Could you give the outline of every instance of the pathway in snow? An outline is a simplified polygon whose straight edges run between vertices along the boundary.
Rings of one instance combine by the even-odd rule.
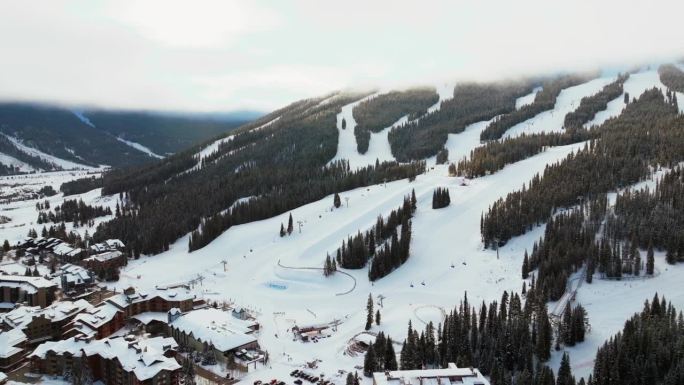
[[[596,94],[607,84],[615,80],[615,76],[609,77],[601,77],[582,84],[564,89],[561,91],[552,110],[542,112],[532,118],[511,127],[504,133],[503,137],[513,137],[518,136],[524,133],[528,134],[546,132],[558,132],[562,131],[565,115],[569,112],[573,111],[577,108],[582,97],[589,96]]]

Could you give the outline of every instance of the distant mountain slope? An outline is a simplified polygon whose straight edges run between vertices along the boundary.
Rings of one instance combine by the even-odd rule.
[[[60,107],[14,103],[0,103],[0,132],[16,142],[44,153],[67,161],[90,166],[107,165],[114,167],[122,167],[150,162],[162,155],[176,152],[224,133],[248,121],[250,115],[242,115],[217,117],[169,115],[141,112],[103,111],[75,111]]]
[[[189,116],[169,116],[145,112],[124,112],[95,110],[97,111],[86,111],[82,114],[97,128],[127,141],[137,143],[149,149],[156,154],[165,155],[178,152],[198,143],[225,133],[230,130],[259,117],[254,114],[243,114],[227,115],[223,117]]]

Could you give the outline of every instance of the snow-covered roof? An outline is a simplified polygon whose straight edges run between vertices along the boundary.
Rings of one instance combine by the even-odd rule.
[[[49,306],[44,308],[37,307],[21,306],[3,315],[2,318],[6,324],[13,328],[17,328],[21,329],[25,328],[30,324],[34,317],[43,317],[48,319],[52,322],[58,322],[85,310],[94,307],[84,300],[79,300],[74,302],[66,301],[55,302]]]
[[[106,302],[98,306],[89,308],[77,315],[74,319],[74,325],[82,334],[89,335],[93,334],[96,330],[96,329],[112,320],[116,314],[120,311],[117,307],[109,303]]]
[[[0,373],[0,383],[2,383],[8,379],[7,375],[5,373],[1,372]]]
[[[94,355],[98,355],[107,360],[117,359],[125,371],[134,373],[138,380],[144,381],[153,377],[163,370],[174,371],[182,368],[175,359],[164,356],[164,352],[171,349],[176,349],[178,345],[174,339],[170,337],[166,338],[160,337],[130,341],[122,337],[110,338],[90,341],[72,338],[66,340],[47,342],[38,346],[30,356],[43,358],[51,351],[59,355],[67,353],[77,356],[84,354],[89,357]]]
[[[117,239],[109,239],[105,240],[105,242],[109,247],[116,248],[124,248],[125,246],[123,242],[121,240]]]
[[[119,258],[122,254],[122,252],[121,252],[117,250],[113,251],[109,251],[94,255],[84,259],[84,261],[91,261],[104,262],[108,261],[112,259]]]
[[[142,302],[157,297],[167,301],[183,301],[195,299],[195,295],[188,290],[182,289],[153,289],[149,292],[145,291],[137,291],[131,294],[121,294],[115,295],[107,299],[107,301],[112,303],[121,308],[125,308],[132,303]]]
[[[8,331],[0,331],[0,358],[7,358],[12,356],[22,351],[22,348],[18,347],[19,345],[27,340],[26,335],[19,329],[15,328]]]
[[[56,286],[56,284],[44,278],[40,277],[33,277],[17,275],[0,275],[0,287],[20,288],[28,293],[32,294],[36,292],[38,288],[47,288]]]
[[[249,343],[256,342],[256,338],[249,334],[253,330],[249,328],[255,323],[237,319],[227,312],[213,308],[207,308],[189,312],[179,317],[170,324],[174,328],[180,330],[186,334],[192,334],[194,338],[200,341],[210,343],[220,351],[224,352],[229,351]]]
[[[58,255],[62,256],[66,255],[74,250],[74,248],[73,248],[66,243],[63,242],[58,244],[53,248],[53,252]]]
[[[165,312],[144,312],[130,317],[139,321],[143,324],[146,325],[153,321],[158,321],[162,322],[167,323],[168,319],[168,314]]]
[[[60,267],[61,276],[62,275],[66,276],[67,282],[74,283],[83,283],[88,280],[92,279],[90,272],[82,266],[70,264],[65,264]]]
[[[458,368],[454,363],[449,363],[449,367],[444,369],[406,370],[382,372],[373,373],[374,385],[489,385],[489,381],[476,369],[466,368]]]

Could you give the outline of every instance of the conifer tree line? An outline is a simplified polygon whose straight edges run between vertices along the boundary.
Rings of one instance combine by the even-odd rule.
[[[463,176],[469,178],[481,177],[503,169],[507,165],[525,159],[542,152],[548,147],[561,146],[598,138],[601,131],[597,129],[589,130],[582,128],[570,128],[561,132],[529,134],[523,134],[519,136],[490,141],[472,150],[469,156],[449,165],[449,174],[453,176]]]
[[[65,196],[80,194],[99,188],[103,187],[103,181],[102,177],[97,177],[93,176],[89,177],[81,178],[63,183],[60,186],[60,191],[63,192]]]
[[[673,90],[677,92],[684,92],[684,71],[672,64],[666,64],[660,66],[658,70],[660,81],[668,88]]]
[[[404,91],[394,91],[374,97],[355,106],[352,112],[354,119],[357,123],[354,132],[357,143],[357,149],[359,153],[364,154],[368,151],[371,132],[377,133],[390,126],[404,116],[408,116],[408,120],[412,120],[426,113],[428,108],[439,101],[439,97],[434,88],[417,88]]]
[[[74,222],[75,226],[88,224],[94,218],[112,214],[110,207],[100,206],[91,206],[84,203],[82,199],[77,200],[73,199],[73,200],[66,199],[62,204],[55,207],[53,211],[41,211],[38,216],[37,221],[38,224],[53,222]]]
[[[121,239],[136,254],[158,253],[167,250],[170,244],[188,232],[192,232],[192,251],[202,247],[233,225],[271,217],[337,192],[396,179],[410,178],[424,171],[424,162],[401,164],[394,162],[379,163],[362,169],[351,170],[347,162],[328,163],[336,154],[339,133],[336,128],[336,116],[342,106],[359,99],[366,94],[341,94],[332,97],[327,103],[320,104],[321,98],[296,103],[261,120],[270,121],[278,119],[258,130],[254,130],[254,124],[239,129],[220,145],[215,157],[198,168],[197,148],[138,168],[111,171],[104,176],[103,194],[126,192],[131,215],[124,215],[98,227],[94,238],[98,240],[109,238]],[[246,202],[234,203],[247,195],[257,197]]]
[[[370,344],[368,349],[364,357],[364,367],[363,371],[366,376],[370,377],[374,372],[391,371],[398,370],[398,364],[392,340],[390,336],[385,336],[384,332],[380,331],[377,336],[374,343]]]
[[[432,204],[432,209],[438,209],[446,207],[450,205],[450,200],[449,189],[445,187],[438,187],[433,191]]]
[[[461,83],[456,85],[453,98],[442,102],[439,110],[423,116],[419,119],[394,128],[389,132],[388,139],[394,156],[398,161],[403,162],[435,156],[443,148],[447,141],[449,132],[453,134],[463,132],[469,124],[491,119],[495,116],[513,111],[516,99],[530,92],[534,85],[532,81],[517,81],[515,82],[483,83]]]
[[[538,385],[575,384],[575,382],[556,382],[553,373],[544,363],[550,358],[554,335],[545,304],[528,300],[524,303],[517,293],[504,292],[500,302],[494,301],[488,304],[484,302],[478,307],[470,304],[466,294],[459,305],[447,315],[443,325],[436,326],[430,322],[423,331],[417,331],[409,321],[407,335],[400,351],[399,367],[403,370],[430,368],[445,368],[451,361],[459,367],[476,367],[485,375],[490,376],[492,385]],[[566,366],[559,373],[559,381],[573,380],[568,361]]]
[[[602,134],[598,139],[591,141],[580,151],[570,154],[563,160],[547,167],[542,176],[538,174],[521,190],[509,194],[492,205],[482,219],[481,231],[486,247],[496,247],[505,244],[511,237],[522,234],[533,227],[546,221],[554,210],[575,205],[581,197],[596,196],[617,188],[632,184],[648,176],[652,165],[671,166],[684,159],[684,136],[680,135],[684,128],[684,116],[679,115],[675,94],[668,91],[664,96],[657,88],[645,92],[637,101],[628,105],[620,116],[606,121],[601,128]]]
[[[372,262],[369,272],[369,279],[373,281],[385,276],[405,262],[409,255],[411,232],[411,219],[416,208],[415,190],[411,195],[405,197],[402,205],[393,211],[385,218],[378,216],[375,226],[364,232],[359,231],[356,236],[351,236],[336,250],[335,259],[338,266],[348,269],[362,269],[372,257]],[[400,236],[396,230],[401,226]]]
[[[445,164],[448,162],[449,158],[449,153],[448,149],[444,148],[437,153],[436,158],[436,164],[440,165],[441,164]]]
[[[676,167],[667,173],[656,183],[655,189],[644,188],[636,190],[628,189],[618,194],[616,198],[614,215],[609,216],[605,229],[611,238],[628,240],[636,247],[653,251],[653,248],[666,251],[666,260],[671,263],[684,261],[684,195],[684,170],[680,167]]]
[[[664,297],[660,298],[656,294],[652,300],[645,302],[643,310],[632,317],[625,323],[623,331],[614,336],[598,349],[596,356],[593,375],[588,382],[589,385],[639,385],[643,384],[664,385],[678,385],[684,383],[684,350],[680,347],[684,346],[684,318],[681,312],[674,308]]]
[[[623,94],[623,89],[624,83],[629,77],[629,73],[624,74],[619,74],[616,80],[605,86],[595,95],[584,97],[580,100],[580,103],[576,110],[567,113],[564,119],[564,128],[579,128],[593,119],[598,112],[606,109],[608,102],[619,97]]]
[[[548,80],[543,83],[542,88],[535,96],[534,102],[511,111],[498,117],[483,130],[480,136],[481,141],[500,139],[506,130],[533,117],[539,113],[553,109],[555,105],[557,97],[563,89],[577,85],[587,81],[592,77],[588,75],[568,75],[557,78]]]
[[[585,340],[586,328],[588,321],[587,313],[581,304],[579,304],[573,308],[567,301],[559,326],[557,342],[558,346],[561,343],[567,346],[573,346],[584,341]]]

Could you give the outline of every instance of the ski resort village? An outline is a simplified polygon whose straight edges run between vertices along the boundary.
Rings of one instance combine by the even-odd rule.
[[[531,0],[471,2],[349,0],[340,6],[314,1],[116,1],[58,0],[43,3],[0,1],[0,35],[3,69],[0,73],[0,385],[684,385],[684,59],[681,52],[683,4],[665,0],[631,4],[612,1],[559,4]]]

